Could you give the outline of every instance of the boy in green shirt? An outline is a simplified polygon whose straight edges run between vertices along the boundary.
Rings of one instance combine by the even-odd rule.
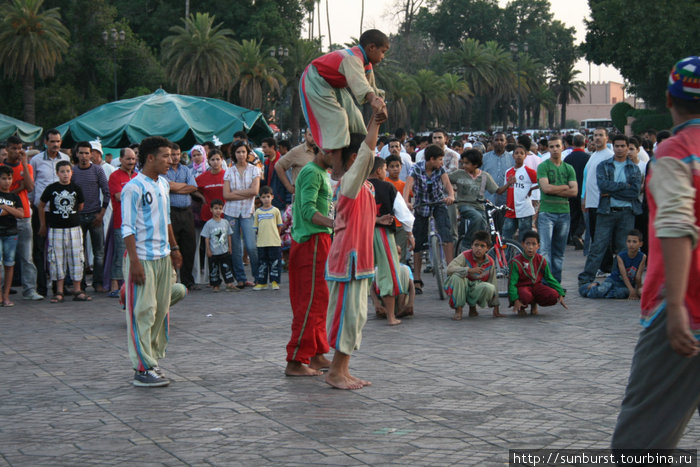
[[[538,219],[538,229],[541,239],[540,252],[551,266],[553,276],[557,281],[561,282],[564,254],[570,226],[570,215],[568,198],[578,195],[577,181],[574,168],[560,159],[563,148],[561,136],[556,135],[549,138],[548,143],[550,158],[539,165],[537,171],[538,184],[541,191],[540,209]]]

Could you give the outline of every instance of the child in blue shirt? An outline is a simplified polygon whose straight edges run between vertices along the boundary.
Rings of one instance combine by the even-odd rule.
[[[646,255],[639,250],[643,244],[642,234],[639,230],[633,229],[628,233],[626,243],[627,249],[617,254],[617,267],[612,272],[602,283],[594,282],[582,285],[579,290],[581,296],[591,298],[613,298],[635,300],[641,299],[642,285],[642,276],[646,263]]]

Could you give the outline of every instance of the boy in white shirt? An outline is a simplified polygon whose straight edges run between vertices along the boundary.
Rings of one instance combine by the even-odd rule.
[[[499,195],[507,190],[507,208],[503,230],[503,237],[509,239],[515,239],[516,229],[519,233],[520,242],[525,233],[532,229],[532,222],[535,211],[532,201],[531,193],[538,188],[536,172],[523,164],[527,155],[526,147],[517,144],[512,154],[516,165],[505,173],[505,184],[496,191]]]

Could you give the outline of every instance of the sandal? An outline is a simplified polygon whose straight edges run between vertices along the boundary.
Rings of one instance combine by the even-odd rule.
[[[414,280],[414,284],[415,292],[416,295],[419,295],[423,293],[422,286],[423,288],[424,284],[422,280]]]
[[[73,301],[80,301],[84,302],[91,301],[93,297],[88,296],[85,292],[82,291],[78,293],[73,297]]]
[[[57,293],[50,299],[50,303],[60,303],[64,302],[64,295],[61,293]]]
[[[11,307],[15,306],[15,303],[8,300],[9,301],[3,301],[1,305],[1,306],[6,307]]]

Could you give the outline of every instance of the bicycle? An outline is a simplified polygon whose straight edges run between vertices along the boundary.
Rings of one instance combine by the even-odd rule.
[[[438,292],[440,300],[446,299],[446,294],[444,290],[444,286],[447,276],[446,272],[447,268],[447,264],[442,247],[442,240],[438,232],[436,227],[432,209],[431,208],[429,218],[428,247],[428,252],[429,260],[423,272],[427,273],[431,272],[435,278],[438,288]],[[432,204],[436,205],[442,204],[442,202]]]
[[[500,206],[496,206],[486,199],[484,202],[487,221],[493,243],[493,246],[487,251],[487,255],[491,257],[494,261],[496,270],[497,286],[498,295],[503,297],[507,296],[508,292],[510,273],[509,263],[518,254],[522,254],[522,248],[517,241],[503,238],[499,229],[497,229],[492,215],[497,212],[509,209],[506,205]],[[463,228],[460,236],[456,245],[461,245],[467,236],[467,229]]]

